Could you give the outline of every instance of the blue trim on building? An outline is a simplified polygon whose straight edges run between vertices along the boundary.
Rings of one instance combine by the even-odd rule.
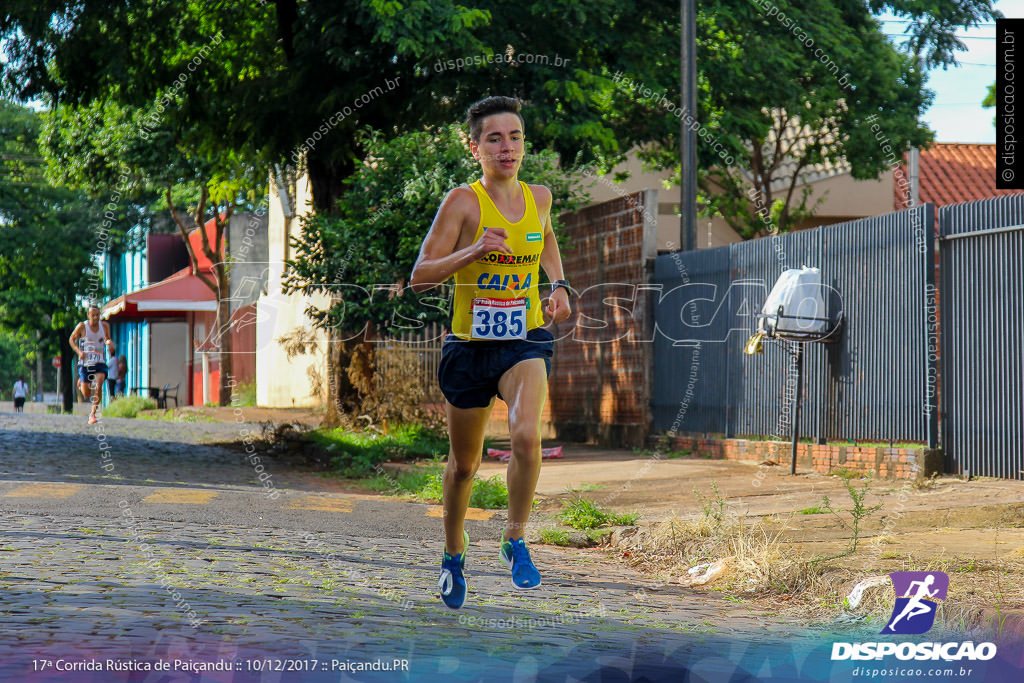
[[[111,333],[118,355],[125,355],[128,367],[126,391],[130,392],[133,386],[149,386],[150,368],[150,326],[147,320],[121,322],[110,322]],[[104,271],[104,285],[108,288],[112,299],[148,286],[146,255],[143,251],[125,253],[116,259],[107,254]],[[104,404],[109,403],[109,393],[104,391]]]

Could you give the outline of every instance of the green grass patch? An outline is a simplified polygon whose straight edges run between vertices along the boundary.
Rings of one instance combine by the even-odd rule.
[[[549,545],[562,546],[566,546],[575,545],[569,531],[562,529],[556,529],[550,528],[541,530],[539,534],[541,542]],[[613,533],[614,529],[606,527],[605,528],[589,529],[582,531],[589,544],[601,544],[604,538]]]
[[[140,411],[149,410],[154,410],[157,408],[156,401],[150,398],[135,396],[123,396],[109,403],[103,411],[104,417],[135,418]]]
[[[812,506],[799,511],[799,514],[806,515],[826,514],[830,512],[830,510],[823,508],[819,506]]]
[[[635,524],[638,518],[638,513],[634,512],[617,514],[599,507],[594,502],[580,496],[570,501],[564,510],[560,513],[559,517],[563,523],[573,528],[584,531],[590,530],[609,525],[618,526],[631,526]]]
[[[692,450],[680,450],[656,449],[655,450],[634,448],[633,451],[635,455],[651,458],[660,459],[677,459],[692,456]]]
[[[588,530],[584,533],[590,541],[596,543],[600,543],[604,537],[611,535],[615,529],[609,528],[601,528]]]
[[[394,495],[407,496],[423,502],[442,503],[444,467],[437,464],[403,471],[395,475],[380,471],[371,477],[360,479],[359,485],[368,489]],[[486,479],[475,478],[469,503],[471,507],[486,509],[502,509],[508,506],[508,493],[506,484],[499,474]]]
[[[611,520],[612,525],[617,526],[635,526],[639,519],[639,513],[635,511],[630,511],[632,512],[621,513],[614,515]]]
[[[470,506],[485,509],[502,509],[508,506],[508,490],[505,482],[500,475],[494,475],[486,479],[475,479],[470,500]]]
[[[247,383],[240,383],[236,384],[232,391],[231,402],[231,406],[256,406],[256,383],[255,381]]]
[[[326,430],[316,430],[308,433],[307,438],[333,454],[332,465],[341,475],[354,478],[366,477],[372,473],[377,465],[383,462],[422,459],[433,459],[449,451],[448,440],[445,436],[419,425],[395,425],[386,435],[372,432],[353,432],[342,429]]]
[[[549,545],[564,546],[570,545],[569,533],[563,530],[557,529],[542,529],[540,532],[540,538],[542,542]]]

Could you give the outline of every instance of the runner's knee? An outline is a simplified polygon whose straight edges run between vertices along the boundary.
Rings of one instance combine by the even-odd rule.
[[[514,429],[511,434],[511,442],[513,455],[522,461],[525,458],[540,460],[541,438],[538,430],[532,426],[530,428]]]
[[[479,466],[479,460],[471,465],[466,463],[460,465],[458,461],[450,456],[447,468],[449,475],[455,482],[460,483],[464,482],[468,480],[472,480]]]

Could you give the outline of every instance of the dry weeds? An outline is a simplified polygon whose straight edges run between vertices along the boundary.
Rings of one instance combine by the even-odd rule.
[[[857,609],[849,610],[845,599],[857,583],[870,576],[886,575],[893,571],[943,571],[951,577],[949,596],[937,610],[936,628],[957,633],[997,634],[1020,628],[1020,620],[1006,617],[1007,613],[1024,610],[1024,547],[996,559],[979,560],[960,556],[936,559],[922,559],[907,555],[896,558],[878,557],[861,550],[848,557],[823,561],[802,555],[797,545],[784,541],[783,534],[791,518],[780,519],[725,515],[720,521],[706,515],[689,520],[674,516],[622,539],[620,546],[627,550],[631,566],[671,582],[685,582],[690,568],[726,559],[723,571],[703,588],[718,590],[773,612],[783,611],[805,622],[860,621],[881,627],[892,612],[895,597],[890,584],[867,590]]]

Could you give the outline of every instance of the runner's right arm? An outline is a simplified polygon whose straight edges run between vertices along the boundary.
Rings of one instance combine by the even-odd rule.
[[[457,271],[492,250],[511,254],[512,250],[504,240],[509,236],[504,229],[496,228],[487,229],[478,241],[457,249],[464,222],[477,201],[474,192],[466,186],[454,189],[446,196],[424,241],[410,279],[410,285],[414,292],[419,293],[443,283]]]
[[[82,336],[84,323],[80,322],[73,331],[69,339],[70,345],[72,349],[78,356],[80,360],[84,360],[84,353],[80,348],[77,342],[78,338]]]

